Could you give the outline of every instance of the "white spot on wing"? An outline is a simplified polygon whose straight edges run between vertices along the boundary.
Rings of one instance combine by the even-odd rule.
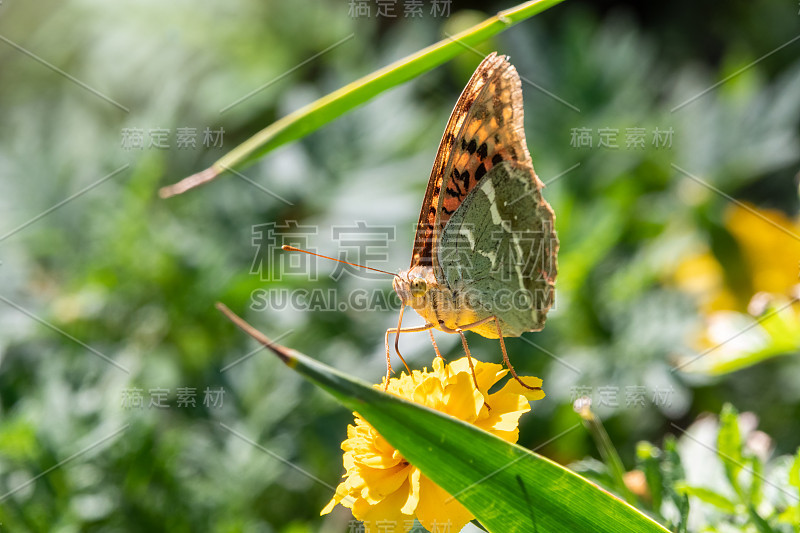
[[[471,250],[475,250],[475,242],[474,237],[472,233],[469,228],[462,224],[459,229],[459,233],[465,237],[468,240]]]
[[[496,204],[495,195],[495,190],[491,179],[487,179],[481,187],[481,188],[486,195],[489,201],[490,208],[490,212],[492,219],[493,223],[497,225],[501,225],[502,219],[500,215]]]
[[[503,220],[499,212],[496,201],[496,191],[490,178],[480,187],[486,195],[489,201],[489,208],[493,223],[501,227],[506,232],[510,234],[516,256],[519,260],[514,260],[514,268],[520,289],[524,291],[525,289],[521,267],[521,260],[525,257],[520,244],[519,236],[516,232],[512,231],[511,224],[507,221]],[[492,262],[493,267],[495,267],[496,257]],[[505,260],[515,259],[512,257]]]

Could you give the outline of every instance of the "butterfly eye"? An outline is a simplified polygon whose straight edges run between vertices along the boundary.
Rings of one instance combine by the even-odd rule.
[[[411,292],[413,297],[419,297],[424,296],[427,290],[427,284],[424,278],[419,277],[412,280],[410,286]]]

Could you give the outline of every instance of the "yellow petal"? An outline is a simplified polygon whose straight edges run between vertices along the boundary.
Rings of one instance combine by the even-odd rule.
[[[530,401],[538,400],[545,397],[544,391],[540,389],[534,390],[529,389],[523,386],[515,379],[510,379],[497,394],[512,394],[521,395]],[[541,387],[543,382],[539,377],[520,376],[520,379],[527,385],[531,387]]]
[[[377,453],[391,457],[393,456],[395,451],[394,447],[389,444],[385,439],[376,432],[375,431],[374,444],[374,448]]]
[[[320,513],[321,517],[323,515],[329,514],[337,504],[341,503],[344,499],[348,497],[349,492],[346,481],[338,485],[333,498],[330,501]],[[352,505],[352,501],[344,503],[345,507],[349,507]],[[346,505],[349,503],[351,505]]]
[[[483,391],[487,391],[504,376],[507,372],[500,364],[486,363],[479,361],[473,358],[473,362],[479,390]],[[454,374],[462,373],[463,372],[472,375],[467,358],[465,357],[452,362],[449,366],[451,367]]]
[[[407,462],[391,469],[378,469],[360,468],[359,473],[364,482],[364,486],[361,492],[361,497],[372,503],[379,501],[398,490],[399,487],[405,483],[408,477],[411,472],[411,468]]]
[[[433,376],[429,376],[420,382],[414,391],[413,397],[413,401],[418,404],[425,405],[434,409],[440,409],[442,405],[442,400],[443,388],[440,380]]]
[[[412,466],[413,470],[409,478],[409,496],[405,504],[401,509],[402,513],[410,515],[414,514],[420,500],[420,484],[421,472],[416,468]]]
[[[532,391],[524,387],[515,380],[509,379],[501,390],[489,396],[487,401],[492,409],[483,411],[481,417],[476,421],[475,425],[498,436],[510,442],[516,442],[518,435],[517,428],[520,416],[530,410],[529,400],[525,397],[543,397],[544,393],[540,391]],[[532,386],[540,386],[542,381],[537,378],[526,377],[524,381]]]
[[[343,454],[343,462],[346,472],[348,472],[352,469],[355,464],[355,460],[353,454],[349,452],[347,452]]]
[[[484,396],[480,391],[475,389],[472,376],[466,373],[460,373],[456,375],[454,380],[446,386],[443,392],[443,405],[442,411],[458,419],[471,423],[476,420],[480,412],[484,405]]]
[[[411,529],[413,522],[413,515],[403,514],[400,510],[408,498],[409,488],[407,482],[384,500],[371,505],[361,501],[353,507],[353,517],[364,522],[365,530],[370,532],[391,533],[404,533]]]
[[[777,210],[761,209],[753,205],[731,206],[726,214],[725,226],[737,241],[752,276],[752,285],[755,292],[761,291],[785,295],[797,282],[797,266],[800,261],[800,244],[794,236],[798,228],[796,223]]]
[[[333,509],[340,501],[344,496],[341,498],[337,498],[336,496],[330,500],[320,513],[320,516],[323,516],[329,514]]]
[[[451,533],[459,531],[474,517],[463,505],[433,482],[423,475],[420,479],[420,501],[416,511],[416,515],[421,524],[432,533]]]
[[[502,430],[494,429],[486,430],[494,435],[508,442],[512,443],[516,443],[519,438],[519,430],[516,426],[511,430],[506,431]]]
[[[514,411],[500,414],[492,414],[489,418],[480,421],[475,424],[477,427],[513,443],[516,442],[517,434],[518,419],[526,411]],[[513,440],[508,439],[513,438]]]
[[[385,470],[391,469],[396,467],[403,461],[402,457],[394,457],[393,455],[375,454],[361,454],[358,460],[359,466],[361,466],[372,469]]]

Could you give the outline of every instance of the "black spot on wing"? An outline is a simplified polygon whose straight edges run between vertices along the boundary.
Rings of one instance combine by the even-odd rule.
[[[469,143],[467,147],[467,150],[471,155],[475,153],[477,149],[477,142],[473,138]]]
[[[495,165],[503,161],[503,157],[498,153],[497,155],[496,153],[492,159],[492,164]]]
[[[487,157],[488,153],[488,148],[486,143],[484,142],[478,147],[477,152],[477,153],[481,160],[485,159]]]
[[[487,172],[484,164],[482,163],[476,168],[475,173],[475,178],[476,180],[480,180],[486,173]]]
[[[468,188],[469,178],[470,180],[470,175],[469,171],[465,170],[461,173],[460,177],[465,189]]]

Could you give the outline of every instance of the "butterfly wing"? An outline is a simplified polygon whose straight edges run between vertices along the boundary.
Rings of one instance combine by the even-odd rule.
[[[519,336],[522,332],[540,330],[553,300],[558,242],[553,229],[554,214],[541,194],[542,185],[535,173],[525,139],[521,84],[517,71],[505,57],[492,53],[479,65],[460,97],[446,127],[433,168],[420,215],[411,266],[433,266],[436,280],[459,293],[458,297],[477,319],[494,315],[499,317],[504,336]],[[516,296],[522,301],[499,307],[496,301],[498,294]],[[495,325],[490,323],[474,330],[484,336],[497,337]]]
[[[492,53],[482,61],[467,84],[452,113],[444,132],[431,173],[419,218],[412,256],[411,267],[419,265],[434,267],[436,278],[442,280],[442,274],[437,255],[438,238],[446,223],[485,174],[501,161],[509,161],[515,166],[528,167],[538,187],[542,186],[535,175],[524,137],[521,84],[515,68],[508,62],[507,57]]]
[[[476,320],[492,316],[497,316],[504,336],[518,336],[527,331],[538,331],[544,327],[546,315],[553,302],[557,263],[558,240],[554,231],[553,212],[536,185],[531,169],[505,161],[497,164],[476,186],[449,220],[442,233],[439,258],[445,280],[462,307],[470,309]],[[486,337],[497,338],[496,324],[488,323],[473,330]]]

